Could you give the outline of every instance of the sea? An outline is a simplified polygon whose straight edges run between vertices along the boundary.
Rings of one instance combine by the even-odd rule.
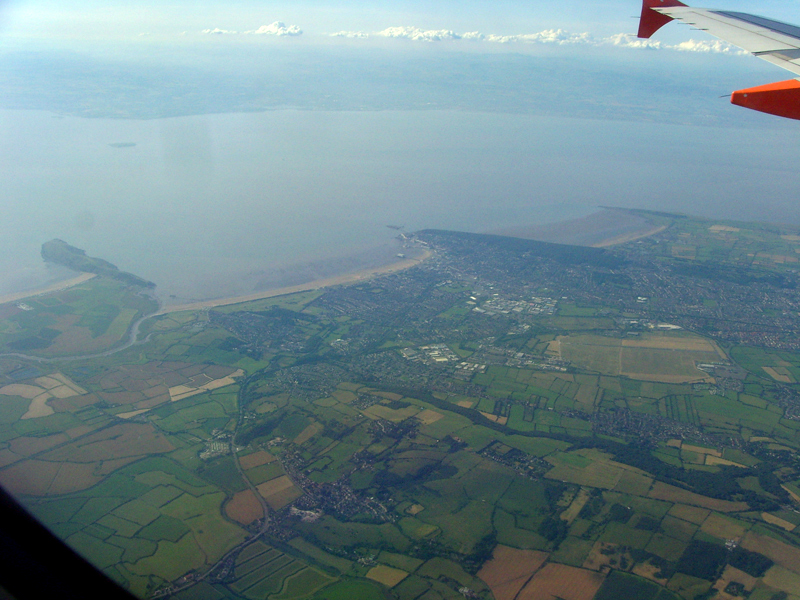
[[[392,262],[401,250],[396,238],[401,233],[430,228],[485,232],[585,218],[603,205],[684,211],[723,218],[768,219],[800,224],[800,212],[794,199],[800,177],[787,148],[797,144],[797,133],[787,128],[769,132],[769,139],[760,139],[747,130],[455,111],[305,111],[288,109],[254,113],[218,114],[147,120],[80,118],[40,111],[2,110],[0,118],[0,295],[33,289],[75,274],[42,262],[40,244],[56,237],[157,284],[156,293],[167,304],[247,294]]]

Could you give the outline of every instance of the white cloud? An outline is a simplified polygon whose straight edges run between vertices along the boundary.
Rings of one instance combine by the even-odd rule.
[[[265,35],[288,36],[298,36],[302,34],[302,30],[296,25],[286,26],[284,22],[276,21],[269,25],[263,25],[255,30],[250,30],[242,32],[244,34]],[[203,34],[228,35],[237,35],[241,32],[231,30],[226,30],[218,28],[201,30]]]
[[[663,49],[690,52],[715,53],[745,55],[749,53],[736,47],[731,44],[718,40],[690,40],[673,45],[665,44],[658,40],[642,39],[636,37],[630,34],[617,34],[603,39],[602,42],[626,48]]]
[[[416,27],[390,27],[375,34],[382,37],[407,39],[415,41],[425,41],[430,42],[434,41],[455,40],[461,39],[460,35],[450,30],[423,30]]]
[[[478,31],[466,32],[460,34],[451,30],[424,30],[416,27],[404,26],[387,28],[371,35],[427,42],[457,40],[506,44],[545,44],[568,45],[589,45],[593,46],[610,45],[619,47],[639,49],[672,50],[676,51],[733,54],[747,54],[747,52],[725,42],[714,40],[706,41],[690,40],[674,45],[665,44],[659,40],[641,39],[629,34],[622,33],[603,38],[595,38],[589,33],[574,33],[561,29],[549,29],[534,33],[510,35],[485,34]],[[342,31],[330,35],[334,37],[361,38],[371,37],[368,33],[360,32]]]
[[[594,38],[590,33],[574,33],[561,29],[549,29],[534,33],[510,35],[485,34],[478,31],[459,33],[448,29],[426,30],[411,26],[395,26],[373,33],[345,30],[329,34],[332,38],[365,39],[376,36],[380,37],[430,42],[463,40],[467,41],[504,44],[528,44],[589,45],[593,46],[610,45],[626,48],[746,55],[748,53],[728,43],[717,40],[688,40],[675,45],[666,44],[658,40],[642,39],[626,33],[622,33],[603,38]],[[284,36],[300,36],[303,32],[298,26],[276,21],[269,25],[263,25],[257,29],[241,32],[245,34]],[[216,28],[203,30],[202,34],[235,35],[240,32]]]
[[[636,37],[630,34],[621,33],[613,35],[602,40],[605,43],[620,47],[635,48],[661,49],[666,46],[659,40],[644,39]]]
[[[705,41],[689,40],[670,47],[672,49],[680,51],[697,52],[718,53],[744,55],[750,54],[746,51],[742,50],[737,47],[725,42],[718,40]]]
[[[496,43],[538,43],[577,44],[594,43],[591,35],[587,33],[574,34],[561,29],[551,29],[536,33],[504,36],[489,34],[484,34],[478,31],[467,32],[460,34],[451,30],[425,30],[415,27],[399,26],[388,28],[374,34],[381,37],[408,39],[415,41],[425,41],[429,42],[436,41],[458,40],[481,41]],[[351,32],[342,32],[343,35]]]
[[[331,37],[340,37],[354,39],[365,39],[370,37],[369,33],[358,31],[340,31],[335,33],[330,34]]]
[[[237,34],[237,32],[235,31],[225,30],[217,28],[213,29],[208,29],[202,30],[202,32],[200,33],[207,34],[215,34],[219,35],[224,34]]]
[[[298,36],[302,34],[302,30],[298,26],[294,25],[286,26],[284,22],[276,21],[269,25],[263,25],[257,29],[252,31],[245,31],[246,34],[266,35],[287,36]]]
[[[589,33],[571,33],[561,29],[551,29],[536,33],[505,36],[489,35],[483,37],[486,41],[498,43],[549,43],[561,45],[568,44],[593,44],[594,40]]]

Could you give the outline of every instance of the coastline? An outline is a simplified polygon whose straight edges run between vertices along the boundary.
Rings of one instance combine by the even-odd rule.
[[[351,273],[311,281],[301,284],[268,290],[235,297],[215,299],[162,307],[155,315],[159,315],[192,310],[198,310],[241,303],[329,287],[365,281],[375,276],[401,271],[412,267],[431,257],[433,253],[426,248],[419,258],[407,258],[384,266],[365,269]]]
[[[608,222],[625,213],[624,209],[603,208],[594,215],[543,226],[512,228],[491,232],[502,235],[603,248],[621,244],[654,235],[664,230],[666,226],[653,226],[652,222],[638,216],[630,216],[622,226],[617,222],[615,227]],[[360,282],[378,275],[400,271],[415,266],[432,255],[431,250],[425,249],[420,257],[408,258],[381,266],[362,269],[351,273],[312,280],[304,283],[265,290],[243,295],[164,306],[154,315],[193,310],[198,310],[241,303],[317,289]],[[81,273],[75,277],[36,289],[0,296],[0,305],[6,304],[41,295],[68,289],[96,277],[95,273]]]
[[[614,237],[592,244],[592,247],[602,248],[617,245],[651,236],[664,231],[667,227],[666,225],[662,225],[646,230],[624,234]]]
[[[79,285],[97,276],[93,273],[83,273],[71,279],[61,281],[42,288],[0,296],[0,305],[5,304],[32,297],[63,290]]]
[[[662,230],[645,217],[620,208],[600,207],[598,211],[587,216],[544,225],[520,226],[491,231],[490,233],[547,242],[592,247],[607,247],[653,235]]]

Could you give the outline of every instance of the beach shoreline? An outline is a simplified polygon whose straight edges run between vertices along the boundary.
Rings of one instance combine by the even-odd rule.
[[[600,226],[612,216],[618,217],[625,210],[604,208],[596,213],[582,218],[549,225],[530,228],[517,228],[502,230],[494,233],[515,237],[572,243],[583,241],[583,245],[601,248],[617,245],[654,235],[664,230],[666,226],[653,227],[653,222],[635,216],[638,222],[629,224],[621,233],[617,230],[613,235],[606,237],[614,229]],[[425,249],[420,257],[403,259],[378,267],[372,267],[345,274],[321,278],[294,285],[268,289],[258,292],[236,296],[204,300],[172,305],[163,305],[155,315],[160,315],[184,311],[205,309],[247,302],[340,285],[346,285],[365,281],[375,276],[404,270],[416,265],[432,256],[430,249]],[[0,296],[0,305],[59,291],[81,284],[97,276],[92,273],[82,273],[75,277],[37,289]],[[565,240],[564,232],[570,228],[577,228],[580,239]],[[596,228],[594,239],[586,239],[586,231]]]
[[[666,224],[645,230],[624,234],[604,240],[603,240],[592,245],[592,247],[603,248],[641,239],[654,235],[663,231],[667,228]]]
[[[657,233],[662,230],[646,217],[623,208],[599,207],[597,211],[587,216],[543,225],[518,226],[496,230],[489,232],[494,234],[553,243],[592,247],[607,247],[643,238]]]
[[[422,255],[416,258],[408,258],[379,267],[368,268],[346,274],[315,280],[300,284],[267,290],[250,294],[232,297],[207,300],[177,305],[164,306],[155,314],[159,315],[194,310],[199,310],[242,303],[301,292],[314,290],[341,285],[346,285],[366,281],[376,276],[401,271],[417,265],[431,257],[433,253],[426,248]]]
[[[79,285],[97,276],[93,273],[82,273],[75,277],[52,284],[42,288],[0,296],[0,305],[55,292],[64,290]]]

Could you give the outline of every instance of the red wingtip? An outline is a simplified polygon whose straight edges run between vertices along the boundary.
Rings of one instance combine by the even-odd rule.
[[[800,120],[800,82],[796,79],[787,80],[737,91],[731,95],[731,103],[762,112],[787,118]]]
[[[642,9],[638,33],[638,38],[649,38],[659,29],[672,20],[669,16],[657,12],[652,8],[665,7],[687,6],[678,0],[643,0]]]

